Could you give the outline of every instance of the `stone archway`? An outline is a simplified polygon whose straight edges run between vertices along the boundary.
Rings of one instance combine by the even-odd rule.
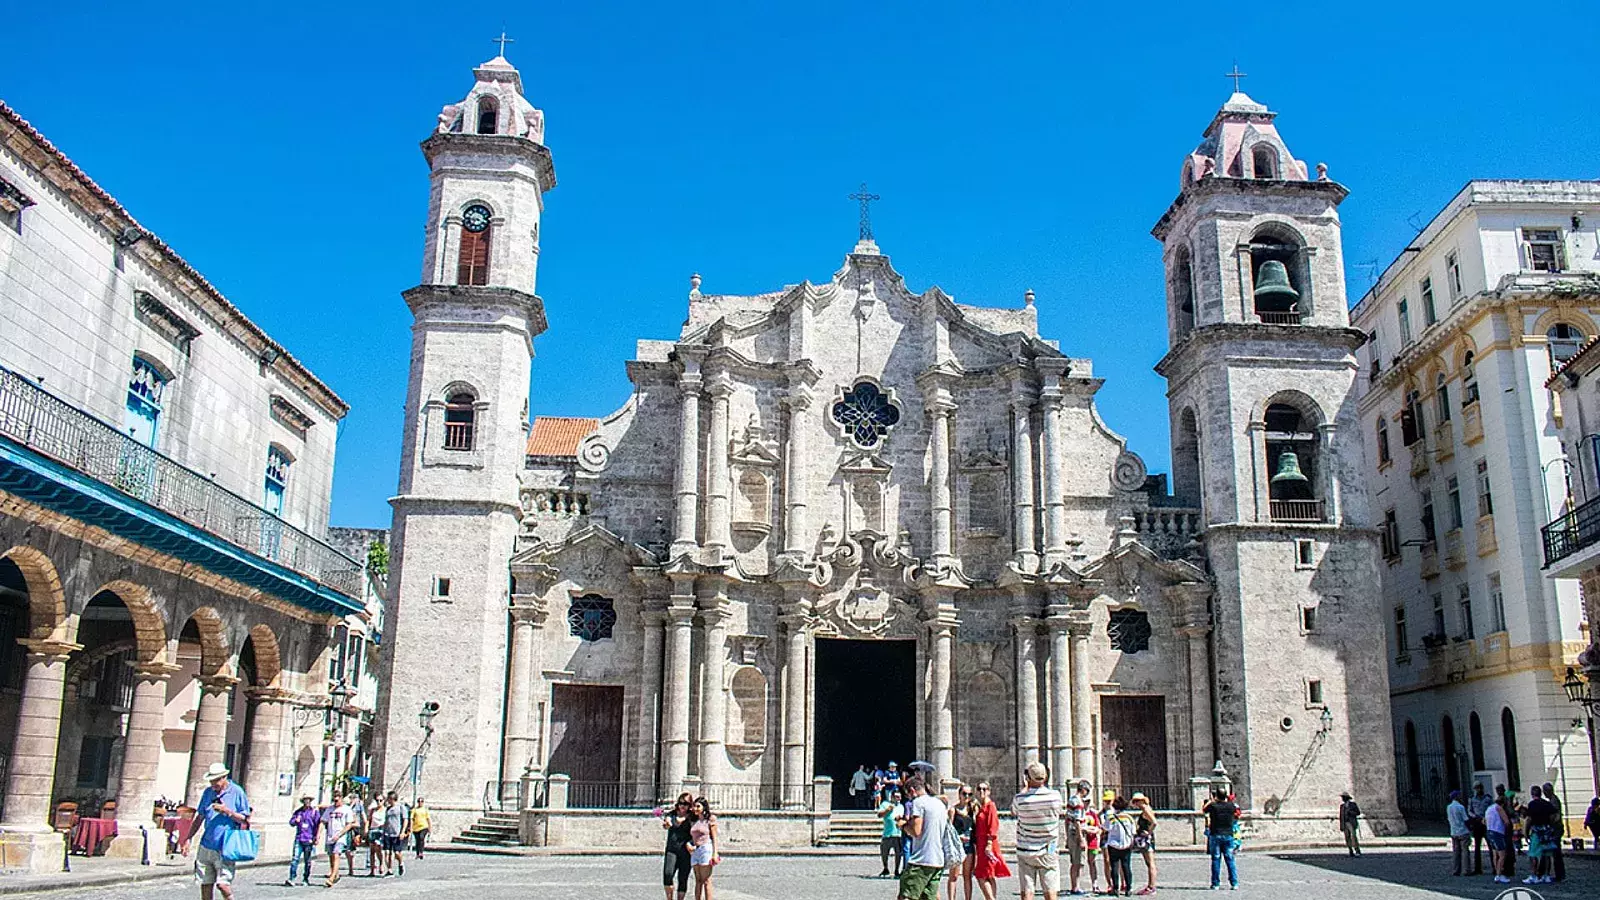
[[[199,678],[210,678],[225,674],[232,654],[226,631],[226,627],[221,615],[216,609],[206,606],[197,609],[190,615],[180,635],[180,641],[189,638],[189,625],[194,625],[195,639],[200,647]]]
[[[166,662],[166,629],[164,621],[154,601],[152,593],[148,587],[123,579],[117,579],[103,585],[89,596],[91,605],[104,595],[112,595],[125,607],[132,621],[138,659],[142,663]],[[83,634],[81,624],[79,634]]]
[[[68,621],[66,601],[59,574],[54,564],[44,552],[30,546],[18,545],[0,554],[0,559],[9,562],[16,567],[22,578],[28,599],[29,619],[29,637],[35,640],[65,640]]]

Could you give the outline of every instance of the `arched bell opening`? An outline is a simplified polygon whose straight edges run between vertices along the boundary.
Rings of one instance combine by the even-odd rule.
[[[1192,255],[1187,245],[1180,245],[1173,253],[1169,277],[1171,293],[1171,301],[1174,313],[1174,338],[1181,338],[1194,328],[1196,321]]]
[[[499,105],[495,98],[486,95],[479,98],[477,106],[477,126],[476,130],[478,134],[497,134],[497,128]]]
[[[1251,289],[1253,309],[1259,321],[1266,324],[1297,325],[1311,312],[1308,273],[1304,241],[1290,229],[1273,224],[1263,228],[1253,237],[1249,245],[1252,279]]]
[[[1268,486],[1270,516],[1273,521],[1296,521],[1319,522],[1324,520],[1324,504],[1320,487],[1321,465],[1317,415],[1286,398],[1268,404],[1264,417],[1265,454],[1269,473]]]
[[[1185,408],[1180,413],[1174,433],[1172,461],[1173,471],[1173,495],[1188,506],[1200,506],[1202,493],[1200,469],[1199,436],[1196,416],[1193,409]]]

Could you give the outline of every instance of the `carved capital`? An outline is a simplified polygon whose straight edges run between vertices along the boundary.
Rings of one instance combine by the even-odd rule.
[[[229,691],[241,680],[236,676],[219,673],[212,675],[195,678],[197,683],[203,692],[218,693]]]
[[[512,605],[507,609],[513,621],[517,623],[528,623],[536,627],[542,626],[548,619],[548,604],[542,600],[526,595],[514,595]]]
[[[18,644],[25,648],[30,658],[42,658],[51,662],[63,662],[74,652],[82,650],[82,645],[68,642],[46,639],[31,639],[25,638],[18,640]]]
[[[260,704],[275,703],[287,703],[296,696],[291,692],[280,688],[268,687],[250,687],[245,690],[246,697],[253,702]]]
[[[148,681],[167,681],[174,674],[182,670],[180,666],[162,661],[139,662],[132,667],[134,673],[137,678]]]

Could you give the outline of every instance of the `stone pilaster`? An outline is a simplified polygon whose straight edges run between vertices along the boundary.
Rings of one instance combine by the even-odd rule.
[[[1342,506],[1340,498],[1341,485],[1334,442],[1336,437],[1337,427],[1334,423],[1330,422],[1319,425],[1319,473],[1325,493],[1325,509],[1326,521],[1337,524],[1342,521]]]
[[[729,404],[733,390],[731,379],[726,372],[718,371],[710,380],[707,391],[711,399],[711,410],[706,463],[707,519],[705,546],[707,564],[716,565],[732,555],[730,484],[728,456],[730,441]]]
[[[804,785],[809,781],[806,771],[806,702],[810,687],[807,659],[809,632],[809,606],[803,602],[786,605],[780,620],[784,635],[783,690],[783,770],[785,805],[804,803]]]
[[[664,794],[673,795],[682,790],[682,785],[688,773],[692,625],[694,619],[693,576],[673,576],[674,588],[665,615],[665,652],[663,664],[663,683],[661,768]]]
[[[49,830],[63,701],[66,665],[70,654],[82,649],[80,645],[48,640],[19,640],[27,651],[25,675],[5,792],[6,825],[8,830],[43,831]]]
[[[809,557],[807,524],[807,492],[806,463],[809,457],[805,414],[812,401],[811,391],[805,382],[791,375],[791,384],[783,399],[787,417],[787,447],[784,460],[786,514],[784,536],[784,554],[796,565],[801,565]]]
[[[1033,395],[1023,379],[1021,367],[1016,367],[1012,375],[1012,431],[1011,466],[1013,514],[1014,562],[1022,572],[1037,571],[1039,558],[1035,530],[1035,518],[1032,422]]]
[[[932,566],[935,571],[949,570],[955,561],[953,539],[954,526],[950,468],[952,420],[957,405],[952,400],[945,373],[931,370],[917,379],[924,395],[924,408],[929,420],[930,442],[930,462],[929,479],[931,520],[930,524]]]
[[[1035,361],[1043,379],[1039,399],[1043,414],[1041,441],[1043,501],[1045,509],[1044,557],[1047,567],[1066,562],[1069,555],[1067,542],[1064,488],[1064,462],[1061,439],[1062,407],[1064,395],[1063,379],[1068,365],[1066,360],[1052,358]]]
[[[699,410],[702,381],[699,366],[704,352],[697,353],[680,347],[677,354],[682,371],[677,384],[680,394],[679,445],[674,484],[674,501],[675,505],[674,534],[670,552],[674,558],[687,554],[693,555],[698,547],[697,523],[698,507],[699,439]]]
[[[501,780],[514,780],[520,778],[524,770],[535,761],[538,725],[533,722],[534,684],[538,674],[536,651],[537,631],[547,619],[548,611],[543,603],[527,602],[533,598],[515,597],[509,609],[511,620],[511,639],[507,685],[506,727],[501,772]]]
[[[1015,634],[1016,672],[1018,773],[1019,779],[1026,765],[1040,759],[1039,682],[1038,634],[1038,619],[1029,615],[1017,615],[1012,622]]]
[[[192,806],[197,804],[202,791],[209,785],[203,775],[213,763],[225,763],[227,729],[231,691],[239,679],[226,675],[215,675],[196,679],[200,695],[191,750],[188,777],[183,801]]]
[[[930,631],[930,656],[929,665],[930,685],[928,713],[931,726],[932,752],[931,760],[940,779],[949,780],[955,777],[953,704],[952,700],[953,650],[956,623],[953,610],[942,610],[928,623]]]
[[[1177,629],[1185,649],[1186,679],[1189,689],[1190,766],[1192,774],[1197,775],[1209,771],[1216,756],[1212,740],[1211,717],[1211,679],[1206,644],[1209,626],[1185,626]]]
[[[1047,613],[1046,624],[1050,642],[1050,692],[1049,765],[1051,772],[1051,785],[1064,785],[1072,773],[1072,755],[1073,745],[1071,731],[1074,720],[1069,714],[1076,711],[1080,701],[1072,689],[1068,625],[1065,607],[1052,604]]]
[[[1087,645],[1092,626],[1086,618],[1075,617],[1067,625],[1071,658],[1071,731],[1073,775],[1077,778],[1094,778],[1091,713],[1094,696],[1089,674]]]
[[[638,730],[634,745],[637,752],[634,768],[635,774],[634,780],[638,786],[636,801],[643,803],[652,803],[657,799],[654,781],[656,758],[662,736],[658,729],[662,707],[662,689],[665,612],[659,609],[646,609],[640,614],[643,621],[643,651],[638,715]]]
[[[727,624],[730,615],[725,588],[720,586],[716,593],[704,601],[700,616],[703,633],[704,658],[701,673],[700,699],[699,774],[703,784],[719,784],[727,781],[727,755],[725,747],[725,718],[726,706],[725,675]]]

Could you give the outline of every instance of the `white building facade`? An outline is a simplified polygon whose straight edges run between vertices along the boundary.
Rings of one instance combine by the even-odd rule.
[[[1472,181],[1461,190],[1396,259],[1352,312],[1352,323],[1367,334],[1358,404],[1368,452],[1366,473],[1383,534],[1383,579],[1399,797],[1408,815],[1439,818],[1449,791],[1479,782],[1525,791],[1532,784],[1554,783],[1569,810],[1585,808],[1593,785],[1588,740],[1561,688],[1562,675],[1587,642],[1577,581],[1544,577],[1540,530],[1567,502],[1560,405],[1547,385],[1553,370],[1596,334],[1600,305],[1591,285],[1600,268],[1594,219],[1585,213],[1600,203],[1600,183],[1576,181]]]
[[[325,544],[337,427],[346,404],[8,106],[0,105],[0,736],[4,789],[0,831],[8,866],[60,868],[62,828],[76,816],[116,818],[119,833],[112,852],[139,854],[139,826],[151,827],[157,808],[196,804],[208,764],[227,762],[250,795],[270,840],[279,840],[295,791],[317,792],[329,637],[343,615],[360,611],[359,565]]]

